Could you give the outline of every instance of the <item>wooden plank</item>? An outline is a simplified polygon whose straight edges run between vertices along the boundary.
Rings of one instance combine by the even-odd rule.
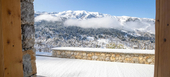
[[[157,57],[159,57],[158,53],[159,55],[159,46],[158,48],[159,44],[158,39],[159,41],[158,37],[159,38],[158,32],[159,33],[160,19],[160,0],[156,0],[156,13],[155,26],[155,41],[156,39],[155,48],[155,66],[154,73],[154,77],[158,77],[158,68],[159,64],[158,66],[159,62],[159,58]]]
[[[160,19],[158,20],[160,21],[156,23],[156,51],[155,56],[156,56],[155,60],[156,58],[155,69],[155,77],[170,77],[170,55],[169,57],[170,53],[170,24],[169,26],[170,22],[170,1],[168,0],[157,0],[156,11],[157,9],[156,14],[156,18]]]
[[[20,4],[20,0],[0,0],[1,2],[1,10],[0,8],[1,16],[0,18],[1,22],[1,27],[2,35],[1,39],[3,39],[2,45],[3,47],[3,52],[2,50],[4,57],[4,76],[1,77],[23,77],[23,71],[22,56],[21,35],[21,17]]]
[[[1,17],[2,19],[2,14],[1,9],[2,11],[1,4],[2,4],[1,0],[0,1],[0,77],[4,77],[4,58],[3,54],[4,56],[3,50],[3,46],[2,33],[2,20]]]
[[[169,15],[170,13],[168,13],[168,8],[170,8],[170,5],[167,5],[170,4],[170,3],[167,3],[170,1],[168,0],[161,0],[162,4],[161,2],[162,5],[160,7],[162,10],[160,12],[162,22],[161,20],[161,26],[160,31],[161,29],[160,34],[162,36],[158,37],[160,38],[160,49],[162,49],[158,52],[161,52],[160,57],[161,55],[159,65],[161,66],[160,73],[161,71],[161,75],[159,76],[164,77],[170,77],[170,65],[169,67],[170,63],[170,59],[169,61],[170,57],[170,45],[169,47],[170,41],[170,34],[169,36],[170,32],[170,27],[167,25],[170,23],[169,19],[170,19],[169,17],[170,15]]]
[[[169,40],[165,37],[168,35],[164,35],[167,33],[165,33],[167,26],[166,25],[167,21],[166,17],[167,13],[165,12],[167,12],[166,7],[167,9],[166,5],[167,7],[166,2],[168,1],[164,0],[160,0],[160,21],[161,19],[160,24],[159,30],[160,30],[158,34],[159,34],[159,42],[158,40],[159,44],[159,62],[158,66],[159,64],[158,69],[158,77],[168,77],[164,74],[167,74],[166,69],[168,68],[165,68],[165,66],[168,67],[166,64],[167,62],[165,60],[169,61],[165,58],[169,55],[167,55],[168,53],[166,43],[168,42],[165,40]]]

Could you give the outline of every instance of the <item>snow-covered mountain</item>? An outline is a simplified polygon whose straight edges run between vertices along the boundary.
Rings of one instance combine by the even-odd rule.
[[[97,12],[93,12],[81,11],[74,11],[68,10],[70,11],[56,12],[49,13],[45,12],[35,12],[36,15],[34,16],[43,15],[44,14],[45,15],[49,14],[50,15],[58,17],[66,17],[68,20],[69,18],[76,19],[84,19],[97,18],[110,16],[109,17],[111,16],[107,14],[102,14]]]
[[[96,12],[78,11],[65,11],[61,12],[54,12],[50,13],[44,12],[35,12],[35,38],[36,42],[35,47],[37,51],[50,51],[50,48],[57,47],[83,47],[98,48],[102,47],[113,48],[120,48],[118,49],[125,48],[133,48],[134,46],[140,49],[154,49],[155,33],[155,21],[154,19],[123,16],[112,16],[108,14],[104,14]]]
[[[68,10],[70,11],[56,12],[49,13],[45,12],[35,12],[35,22],[39,22],[43,20],[50,21],[59,21],[68,20],[65,23],[65,25],[69,26],[72,25],[76,26],[85,27],[85,26],[89,28],[89,27],[93,27],[93,28],[97,27],[97,28],[99,27],[120,29],[126,31],[137,31],[137,30],[145,32],[149,32],[153,34],[155,33],[155,21],[154,19],[144,18],[133,17],[125,16],[112,16],[108,14],[104,14],[97,12],[78,11],[74,11]],[[88,25],[90,26],[87,26]]]

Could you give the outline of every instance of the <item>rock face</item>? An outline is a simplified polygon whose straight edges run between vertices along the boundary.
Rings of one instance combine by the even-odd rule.
[[[22,19],[21,23],[24,24],[28,24],[33,25],[34,23],[34,10],[33,1],[35,0],[21,0],[21,21]]]
[[[53,55],[54,57],[63,58],[77,59],[90,60],[103,61],[116,62],[131,63],[147,64],[154,64],[155,58],[154,54],[143,54],[127,53],[122,53],[106,52],[93,52],[77,51],[65,51],[53,50]]]
[[[35,77],[36,73],[35,55],[34,47],[34,43],[35,39],[34,38],[35,34],[34,25],[34,10],[33,1],[35,0],[21,0],[21,21],[22,37],[22,43],[23,59],[23,63],[24,77]]]

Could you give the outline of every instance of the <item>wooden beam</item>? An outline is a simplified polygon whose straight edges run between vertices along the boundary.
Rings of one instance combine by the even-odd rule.
[[[156,61],[155,66],[155,72],[154,76],[157,77],[170,77],[170,0],[156,0],[156,27],[155,25],[156,29],[156,48],[155,57],[156,55],[155,61],[156,59],[155,63]]]
[[[2,14],[1,10],[2,6],[1,8],[2,1],[0,0],[0,77],[4,77],[4,62],[3,49],[3,45],[2,41],[3,43],[2,36],[2,21],[1,17],[2,19]]]
[[[155,65],[154,76],[157,77],[158,77],[158,67],[157,69],[159,62],[159,57],[158,59],[159,55],[158,56],[159,52],[158,53],[159,48],[158,46],[159,46],[158,38],[160,37],[158,36],[159,34],[158,35],[159,31],[160,17],[160,0],[156,0],[156,13],[155,26],[155,41],[156,39],[155,48]]]
[[[0,0],[0,32],[0,49],[1,47],[0,55],[1,59],[0,57],[0,77],[23,77],[23,72],[22,55],[22,50],[21,29],[21,17],[20,4],[20,0]]]

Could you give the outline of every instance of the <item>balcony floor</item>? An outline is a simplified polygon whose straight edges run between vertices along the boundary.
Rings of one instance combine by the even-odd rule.
[[[154,65],[139,64],[125,63],[108,62],[98,61],[84,60],[74,59],[70,59],[60,58],[50,57],[36,56],[37,74],[38,75],[44,77],[153,77],[154,73]]]

